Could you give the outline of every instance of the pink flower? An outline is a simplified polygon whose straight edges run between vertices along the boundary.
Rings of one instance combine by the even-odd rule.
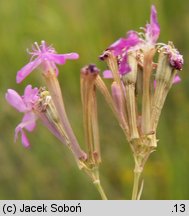
[[[33,88],[33,90],[31,85],[29,85],[25,88],[24,95],[22,96],[20,96],[16,91],[12,89],[8,89],[5,97],[6,97],[7,102],[20,112],[24,113],[23,119],[22,120],[20,124],[19,123],[15,130],[15,141],[17,140],[19,132],[21,135],[22,144],[26,147],[26,148],[30,146],[29,140],[28,139],[25,133],[24,129],[30,132],[32,132],[34,129],[36,125],[36,122],[37,118],[34,112],[33,111],[33,107],[39,98],[38,95],[38,88]]]
[[[127,34],[127,38],[121,38],[119,39],[111,45],[110,46],[108,49],[108,50],[112,50],[115,56],[121,55],[124,51],[128,51],[128,50],[136,45],[141,42],[141,41],[137,33],[138,32],[133,31],[129,31]]]
[[[53,70],[58,76],[58,69],[56,66],[56,64],[65,64],[66,60],[69,59],[78,59],[79,57],[80,56],[76,53],[58,54],[57,54],[55,50],[52,46],[47,46],[46,42],[42,40],[41,45],[38,45],[37,42],[35,42],[32,48],[32,52],[30,52],[28,53],[32,55],[30,62],[27,64],[20,70],[17,73],[16,79],[17,83],[21,83],[30,73],[40,65],[42,65],[43,66],[45,70]]]
[[[127,73],[131,70],[129,65],[127,61],[127,56],[129,51],[136,50],[143,50],[143,52],[144,52],[150,48],[155,45],[160,33],[160,28],[157,19],[157,13],[154,5],[153,7],[152,5],[151,9],[150,24],[147,24],[145,28],[141,28],[144,29],[145,33],[143,36],[136,32],[131,30],[127,34],[127,38],[121,38],[119,39],[111,45],[109,46],[107,50],[110,50],[117,57],[119,70],[120,74],[123,75]],[[100,58],[103,60],[103,54]]]
[[[127,55],[128,51],[129,51],[134,47],[141,42],[141,41],[137,33],[133,31],[129,31],[127,34],[127,38],[121,38],[119,39],[111,45],[110,46],[107,50],[111,50],[116,57],[117,57],[118,61],[118,65],[120,74],[123,75],[127,73],[131,70],[129,65],[127,62]]]

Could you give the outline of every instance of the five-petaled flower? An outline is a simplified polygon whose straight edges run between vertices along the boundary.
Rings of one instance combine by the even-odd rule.
[[[21,83],[30,73],[40,65],[42,65],[44,68],[44,73],[47,72],[56,73],[54,74],[58,75],[58,69],[56,66],[56,64],[65,64],[66,60],[69,59],[73,60],[79,58],[79,56],[77,53],[57,54],[55,50],[52,46],[47,46],[46,42],[42,40],[41,45],[38,45],[36,41],[32,47],[32,51],[28,53],[32,56],[30,62],[27,64],[20,70],[17,73],[16,79],[17,83]]]
[[[25,146],[23,147],[29,147],[30,145],[29,141],[25,133],[24,129],[30,132],[32,132],[34,129],[36,125],[36,123],[37,117],[33,111],[33,107],[34,105],[38,100],[39,99],[38,94],[38,88],[33,88],[33,90],[31,85],[27,85],[25,89],[24,94],[23,96],[20,96],[16,91],[12,89],[8,89],[5,97],[6,97],[7,102],[20,112],[24,113],[23,119],[22,120],[20,124],[19,123],[15,130],[15,141],[17,140],[19,132],[21,135],[22,144]]]

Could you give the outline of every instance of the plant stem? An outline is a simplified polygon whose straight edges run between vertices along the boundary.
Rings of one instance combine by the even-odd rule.
[[[138,200],[139,199],[138,196],[139,187],[139,183],[141,172],[135,171],[134,172],[134,182],[132,196],[132,200]]]
[[[100,180],[95,180],[93,183],[96,187],[101,196],[102,200],[107,200],[107,197],[101,185]]]
[[[99,193],[101,196],[102,200],[108,200],[108,199],[100,182],[99,173],[98,166],[94,167],[92,168],[94,169],[89,169],[82,161],[82,168],[84,172],[88,175],[97,189]]]

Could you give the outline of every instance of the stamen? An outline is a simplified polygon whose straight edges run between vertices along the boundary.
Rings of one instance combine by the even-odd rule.
[[[37,42],[34,42],[34,44],[39,52],[41,52],[40,48]]]

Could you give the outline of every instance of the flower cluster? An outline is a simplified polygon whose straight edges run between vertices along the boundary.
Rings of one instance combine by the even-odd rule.
[[[15,132],[15,140],[17,140],[19,132],[21,135],[22,142],[25,147],[29,147],[30,145],[29,141],[26,135],[25,130],[30,132],[34,130],[36,123],[37,118],[40,118],[47,128],[60,140],[69,147],[74,154],[77,159],[86,159],[86,155],[80,148],[76,138],[72,130],[67,117],[64,106],[60,88],[57,80],[58,70],[56,64],[65,64],[67,59],[74,60],[79,58],[78,53],[57,54],[55,50],[52,46],[48,46],[45,41],[42,41],[40,46],[35,42],[32,48],[32,52],[29,52],[31,59],[29,63],[25,65],[22,69],[17,72],[16,80],[18,84],[23,81],[33,70],[40,66],[41,66],[43,74],[46,78],[50,93],[47,91],[42,91],[37,88],[32,89],[32,85],[28,85],[25,89],[24,95],[21,97],[15,90],[9,89],[6,94],[6,99],[10,105],[11,105],[19,111],[25,113],[21,123],[16,127]],[[48,82],[50,78],[51,82]]]
[[[142,63],[144,60],[144,54],[155,48],[161,46],[157,42],[158,39],[160,34],[160,27],[157,20],[157,13],[154,5],[151,9],[150,23],[147,24],[143,29],[144,33],[140,32],[137,32],[132,30],[128,31],[127,36],[126,38],[121,38],[119,39],[107,48],[106,50],[100,57],[101,60],[105,60],[107,56],[107,51],[111,51],[116,58],[117,59],[119,71],[120,75],[123,75],[131,71],[130,64],[129,66],[128,59],[128,54],[131,52],[136,52],[137,54],[138,59],[138,63]],[[178,70],[182,69],[183,62],[183,58],[178,51],[178,50],[169,45],[164,45],[163,47],[159,49],[159,51],[164,50],[166,50],[167,54],[169,57],[169,62],[172,67]],[[105,70],[104,75],[105,78],[109,78],[111,73],[111,71],[106,71]]]
[[[66,113],[63,97],[58,79],[57,77],[59,73],[57,65],[61,65],[65,64],[67,60],[74,60],[79,58],[78,53],[57,54],[55,49],[51,46],[48,46],[44,40],[40,45],[33,43],[32,51],[28,51],[31,56],[30,62],[17,72],[16,82],[20,83],[34,70],[39,67],[41,68],[43,77],[45,79],[46,87],[34,88],[30,85],[26,86],[23,96],[20,96],[14,89],[8,89],[5,97],[8,103],[20,112],[25,114],[22,120],[15,130],[15,142],[20,134],[22,142],[25,147],[29,147],[30,144],[25,132],[32,132],[36,126],[36,120],[40,119],[49,130],[53,134],[70,149],[73,154],[80,169],[84,170],[90,177],[100,193],[103,199],[107,199],[105,194],[100,184],[98,168],[101,160],[97,111],[96,89],[100,90],[108,104],[112,110],[125,134],[126,138],[130,145],[134,158],[135,163],[134,176],[134,183],[132,199],[140,199],[142,191],[143,183],[139,188],[139,178],[144,168],[146,162],[151,153],[156,149],[157,143],[156,132],[161,112],[165,102],[168,93],[173,83],[177,83],[181,81],[178,73],[181,71],[184,63],[183,57],[175,47],[172,42],[162,43],[157,43],[160,33],[160,27],[157,18],[157,13],[154,5],[151,9],[150,22],[142,28],[142,32],[137,32],[132,30],[128,31],[126,37],[120,38],[106,49],[99,58],[107,63],[108,69],[103,72],[103,78],[112,78],[111,89],[111,93],[99,74],[99,70],[94,64],[90,64],[82,68],[80,75],[81,91],[86,149],[86,153],[82,150],[76,137],[73,131]]]
[[[46,83],[46,87],[34,88],[30,85],[26,86],[23,96],[20,96],[14,89],[8,89],[5,97],[6,97],[7,102],[20,112],[24,113],[24,116],[20,124],[15,128],[15,142],[17,139],[20,132],[21,136],[22,145],[27,148],[30,147],[30,143],[26,135],[26,131],[32,132],[36,126],[36,120],[39,119],[47,127],[50,132],[70,149],[74,157],[79,168],[83,170],[89,176],[101,195],[102,199],[107,199],[100,183],[99,176],[98,167],[101,161],[100,154],[100,149],[98,129],[96,97],[95,85],[95,81],[98,75],[98,70],[94,65],[90,65],[82,69],[81,73],[82,93],[84,117],[85,126],[84,124],[87,149],[87,154],[82,150],[74,133],[71,126],[65,109],[62,92],[57,77],[59,73],[57,66],[57,64],[64,65],[67,59],[74,60],[79,58],[78,53],[57,54],[55,50],[52,46],[48,46],[45,41],[42,41],[40,45],[34,43],[32,50],[29,54],[31,55],[30,63],[27,64],[17,72],[16,81],[17,83],[21,83],[32,71],[39,67],[41,68],[43,77]]]
[[[104,95],[108,103],[109,103],[118,120],[120,125],[124,132],[132,150],[135,162],[135,167],[134,171],[136,179],[138,179],[150,154],[155,150],[157,146],[156,131],[162,109],[168,93],[173,83],[181,82],[178,72],[181,71],[184,63],[183,57],[170,41],[166,44],[157,42],[160,34],[160,27],[158,23],[156,9],[153,5],[151,9],[150,23],[146,24],[146,26],[142,28],[143,32],[138,32],[130,30],[125,38],[120,38],[106,49],[99,58],[107,63],[108,69],[103,72],[103,78],[112,78],[111,91],[112,89],[111,96],[108,92],[108,87],[106,91],[99,84],[99,88]],[[137,199],[140,198],[141,189],[138,185],[134,185],[133,194],[133,199]],[[158,62],[154,61],[156,55],[158,58]]]

